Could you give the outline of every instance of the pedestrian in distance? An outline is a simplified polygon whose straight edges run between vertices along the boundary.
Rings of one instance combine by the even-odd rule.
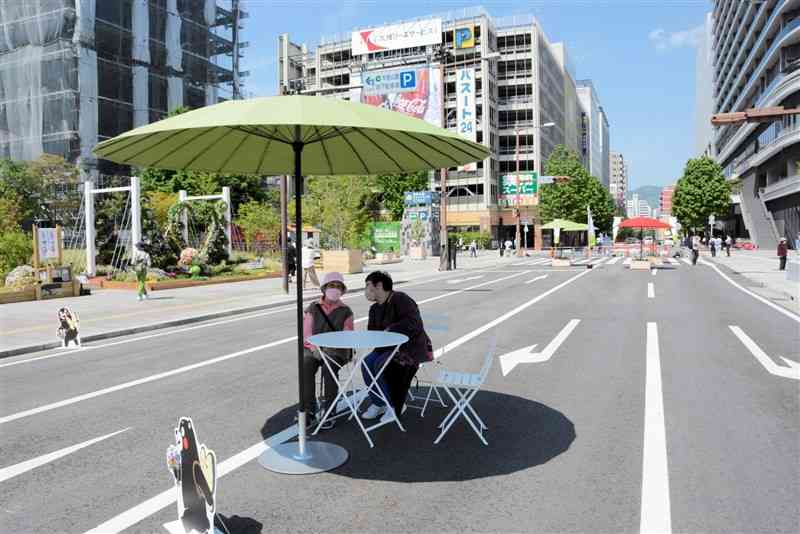
[[[710,237],[708,243],[712,258],[716,256],[716,241],[714,237]]]
[[[725,241],[725,245],[726,253],[727,257],[730,257],[730,252],[733,242],[731,235],[727,235]]]
[[[691,243],[692,257],[692,265],[696,265],[699,257],[699,248],[701,243],[701,239],[695,235],[692,239]]]
[[[365,419],[372,419],[382,416],[381,423],[391,420],[390,408],[399,416],[406,410],[405,401],[413,379],[421,363],[431,361],[433,357],[431,341],[425,330],[417,303],[407,294],[394,291],[392,278],[387,272],[376,271],[369,274],[366,279],[365,294],[367,300],[373,303],[369,310],[367,330],[385,331],[403,334],[408,337],[408,341],[402,345],[389,363],[385,363],[392,353],[392,348],[377,348],[364,358],[364,365],[370,370],[362,369],[363,378],[366,383],[372,383],[370,373],[375,377],[386,364],[384,372],[377,381],[377,385],[385,398],[392,404],[388,408],[381,397],[374,391],[369,391],[371,404],[361,416]]]
[[[721,237],[717,236],[715,239],[715,249],[721,256],[724,244],[724,243]]]
[[[288,240],[287,244],[287,268],[288,282],[292,283],[294,278],[296,274],[297,264],[297,251],[294,244],[291,240]]]
[[[319,348],[309,342],[308,338],[313,335],[337,331],[352,331],[354,322],[352,309],[340,300],[347,290],[342,273],[330,272],[325,275],[321,288],[322,294],[321,298],[313,302],[306,308],[303,321],[304,343],[303,374],[304,388],[303,411],[309,414],[308,425],[313,426],[324,414],[339,392],[337,381],[327,368]],[[322,349],[332,362],[327,362],[338,378],[340,368],[352,360],[352,351],[348,349],[323,348]],[[318,407],[315,390],[315,376],[321,367],[323,386]],[[322,428],[327,429],[333,427],[333,420],[328,420]]]
[[[308,280],[317,287],[321,287],[315,270],[315,264],[314,251],[308,242],[307,243],[303,245],[301,252],[301,259],[303,271],[303,282],[305,285]]]
[[[470,256],[471,257],[477,257],[477,244],[475,240],[472,240],[469,246]]]
[[[777,255],[779,259],[779,270],[784,271],[786,267],[788,250],[787,243],[787,239],[784,237],[782,237],[778,245],[777,250]]]
[[[149,268],[151,264],[151,260],[150,256],[146,250],[146,245],[142,242],[138,242],[135,246],[133,265],[137,280],[137,300],[140,302],[147,299],[148,297],[146,286],[146,281]]]
[[[511,257],[512,257],[512,251],[513,243],[509,238],[505,243],[505,250],[506,256]]]

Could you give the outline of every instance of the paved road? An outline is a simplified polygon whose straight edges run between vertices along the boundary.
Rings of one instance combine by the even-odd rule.
[[[162,524],[175,518],[175,503],[163,457],[178,415],[192,415],[201,439],[216,451],[219,459],[218,512],[262,522],[264,531],[412,531],[636,532],[663,527],[673,532],[797,532],[800,521],[800,423],[799,380],[769,372],[792,374],[782,356],[800,362],[800,322],[736,288],[706,265],[669,264],[655,273],[629,271],[622,261],[601,260],[594,268],[553,269],[537,259],[513,260],[480,270],[463,271],[403,288],[421,303],[423,314],[449,314],[450,331],[431,333],[436,345],[458,344],[440,359],[444,367],[477,371],[493,334],[498,336],[498,356],[535,344],[539,352],[573,320],[580,320],[547,362],[518,364],[504,376],[497,359],[474,405],[489,427],[487,447],[460,421],[438,446],[432,443],[444,411],[438,407],[421,419],[413,409],[405,415],[406,434],[390,427],[372,433],[377,447],[370,449],[354,424],[341,424],[323,437],[350,450],[350,461],[333,472],[309,477],[282,476],[264,470],[254,461],[262,441],[291,427],[297,393],[292,311],[282,309],[102,343],[75,353],[50,352],[0,360],[0,532],[84,532],[99,526],[106,531],[164,532]],[[30,469],[26,462],[124,429],[128,429]],[[729,327],[736,326],[768,356],[762,364]],[[368,306],[360,294],[349,299],[357,318],[365,317]]]

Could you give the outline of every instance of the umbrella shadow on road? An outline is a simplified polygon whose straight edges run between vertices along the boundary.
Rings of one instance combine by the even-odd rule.
[[[568,450],[576,436],[574,425],[564,414],[545,405],[528,399],[491,391],[480,391],[471,404],[490,429],[484,433],[489,445],[484,446],[461,416],[437,446],[433,443],[439,433],[438,425],[450,410],[451,402],[446,409],[436,404],[429,405],[424,418],[420,418],[420,410],[409,408],[401,419],[407,432],[402,432],[394,423],[377,429],[370,434],[376,446],[371,448],[355,422],[340,418],[335,428],[309,438],[339,444],[349,451],[350,459],[332,473],[356,479],[402,482],[432,482],[463,481],[514,473],[544,464]],[[265,439],[291,424],[297,407],[289,407],[267,420],[261,434]]]

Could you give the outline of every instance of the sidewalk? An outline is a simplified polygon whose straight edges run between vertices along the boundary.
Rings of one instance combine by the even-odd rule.
[[[787,265],[787,271],[779,271],[779,261],[774,250],[742,250],[732,249],[730,257],[725,256],[724,251],[712,258],[710,253],[703,252],[703,258],[723,267],[726,274],[732,274],[735,280],[754,292],[796,313],[800,313],[800,283],[789,280],[787,274],[791,266]],[[789,261],[798,261],[798,257],[795,251],[789,251]]]
[[[60,343],[56,335],[58,308],[66,306],[78,313],[81,323],[80,333],[83,341],[99,340],[271,308],[295,303],[295,285],[291,285],[289,296],[282,291],[282,280],[277,278],[151,292],[148,300],[144,302],[137,301],[135,292],[128,290],[93,290],[89,296],[0,305],[0,358],[57,347]],[[398,284],[438,274],[439,257],[432,257],[422,261],[406,259],[401,263],[382,265],[365,265],[364,273],[344,276],[350,292],[363,290],[366,273],[376,270],[384,270],[390,273]],[[466,254],[458,256],[459,270],[481,267],[497,262],[497,257],[490,251],[485,251],[476,259],[468,258]],[[305,292],[308,299],[315,298],[320,294],[314,287]],[[325,273],[318,273],[320,281]]]

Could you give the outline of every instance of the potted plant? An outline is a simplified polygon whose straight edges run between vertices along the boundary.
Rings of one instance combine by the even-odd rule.
[[[410,257],[414,259],[425,259],[427,256],[427,251],[424,245],[423,245],[426,232],[423,223],[418,219],[412,223],[410,231],[412,242],[412,244],[409,249]]]

